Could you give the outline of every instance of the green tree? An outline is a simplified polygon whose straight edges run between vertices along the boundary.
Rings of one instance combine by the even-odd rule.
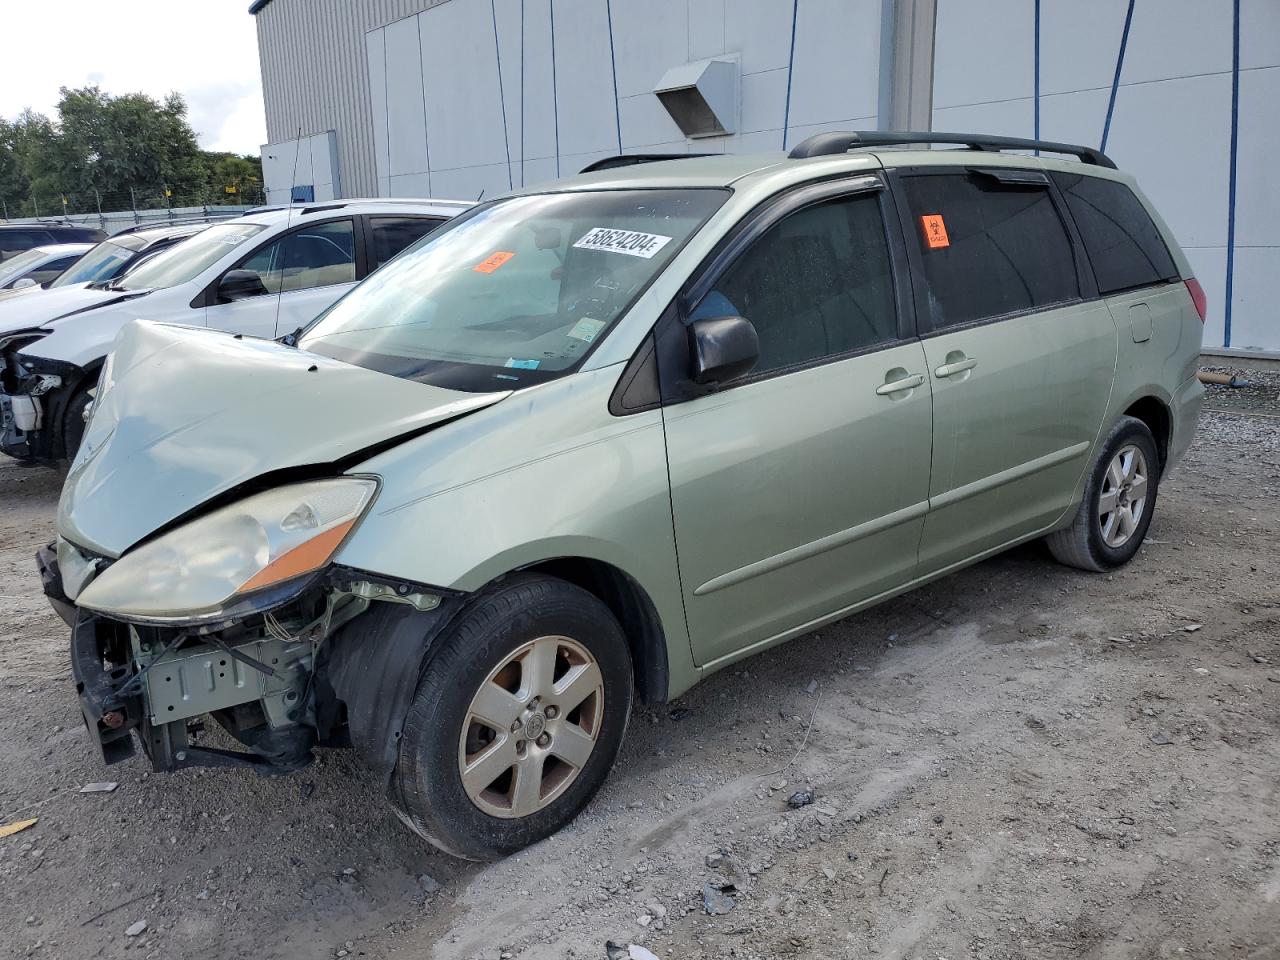
[[[17,120],[0,125],[0,194],[13,215],[34,213],[38,201],[41,213],[57,211],[63,196],[78,211],[127,209],[134,204],[145,207],[237,201],[225,194],[219,180],[226,178],[201,151],[187,119],[186,103],[176,92],[159,101],[138,92],[114,97],[95,86],[60,89],[57,124],[28,109]]]
[[[64,192],[120,196],[131,187],[162,205],[165,187],[175,196],[189,197],[203,192],[205,172],[196,138],[187,121],[185,100],[178,94],[171,94],[161,103],[139,92],[113,98],[94,85],[79,89],[62,88],[59,104],[59,135],[49,166],[56,174]]]
[[[261,202],[262,194],[262,168],[260,158],[247,155],[238,155],[233,153],[205,151],[203,155],[208,172],[207,178],[211,188],[212,202],[233,204]]]
[[[52,154],[57,132],[48,118],[26,109],[15,121],[0,121],[0,197],[9,216],[26,216],[34,212],[32,193],[44,176],[44,161]]]
[[[16,215],[20,210],[9,208],[9,202],[26,194],[28,184],[17,149],[18,132],[15,124],[0,118],[0,196],[4,201],[4,206],[0,208],[0,217],[5,214]]]

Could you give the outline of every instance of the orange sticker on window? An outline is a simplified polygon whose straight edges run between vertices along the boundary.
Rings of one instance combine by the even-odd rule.
[[[487,274],[493,272],[503,265],[515,256],[515,252],[501,251],[497,251],[473,268],[474,271]]]
[[[949,239],[943,217],[937,214],[920,216],[927,245],[930,249],[945,248],[949,246]]]

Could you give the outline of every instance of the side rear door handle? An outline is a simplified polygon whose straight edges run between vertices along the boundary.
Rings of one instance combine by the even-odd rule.
[[[915,374],[906,377],[882,384],[876,388],[877,395],[886,396],[916,388],[922,385],[925,381],[925,375]]]
[[[966,358],[946,363],[936,368],[934,372],[936,377],[941,378],[946,378],[969,371],[977,366],[978,361],[973,358]]]

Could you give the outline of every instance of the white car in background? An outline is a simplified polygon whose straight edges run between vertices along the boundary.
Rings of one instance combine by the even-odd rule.
[[[144,224],[127,228],[92,246],[66,270],[51,281],[39,286],[21,286],[0,290],[0,302],[71,286],[112,280],[139,265],[142,261],[199,232],[215,222],[228,220],[232,218],[212,216],[199,219],[168,221],[158,224]]]
[[[18,254],[0,263],[0,291],[35,287],[54,280],[70,267],[95,245],[88,243],[68,243],[35,247]]]
[[[306,325],[363,277],[450,218],[473,205],[463,200],[338,200],[304,206],[262,208],[212,226],[146,260],[110,282],[51,289],[39,295],[0,302],[0,451],[21,459],[51,463],[71,458],[79,445],[92,390],[118,330],[128,321],[141,318],[211,328],[267,339],[281,338]]]

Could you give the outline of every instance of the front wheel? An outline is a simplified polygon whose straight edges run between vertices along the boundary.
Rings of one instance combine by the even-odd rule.
[[[567,582],[546,576],[518,575],[504,580],[474,600],[442,637],[420,684],[406,721],[393,788],[399,814],[417,833],[447,852],[471,860],[497,860],[553,833],[572,820],[604,782],[620,747],[631,707],[632,671],[627,642],[613,614],[593,595]]]
[[[96,382],[90,382],[79,387],[72,395],[63,416],[63,445],[64,459],[69,462],[74,459],[83,439],[93,398],[91,391]]]
[[[1070,526],[1047,536],[1046,542],[1055,558],[1064,564],[1096,572],[1110,570],[1129,562],[1140,548],[1149,527],[1156,502],[1160,475],[1160,462],[1154,438],[1146,424],[1135,418],[1123,416],[1104,441],[1087,481],[1082,502]]]

